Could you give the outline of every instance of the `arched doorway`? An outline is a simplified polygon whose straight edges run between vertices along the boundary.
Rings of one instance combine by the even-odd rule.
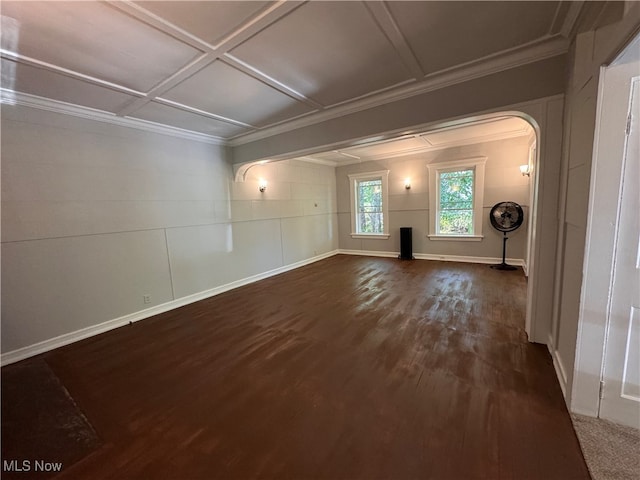
[[[528,287],[525,330],[531,342],[548,343],[553,293],[553,274],[555,258],[543,253],[542,270],[547,279],[541,280],[539,272],[540,266],[537,261],[545,247],[555,249],[555,223],[553,223],[550,236],[545,236],[546,246],[542,245],[540,233],[545,222],[549,224],[549,216],[540,219],[539,209],[542,173],[541,154],[545,151],[541,136],[541,123],[549,117],[538,101],[520,108],[508,109],[468,116],[451,120],[403,129],[332,145],[330,149],[326,147],[313,148],[301,155],[282,156],[235,166],[236,181],[244,181],[252,166],[280,160],[295,158],[310,162],[333,164],[335,166],[357,163],[386,156],[396,157],[424,152],[430,148],[417,149],[411,140],[429,135],[456,136],[456,132],[482,129],[480,136],[490,140],[514,136],[514,125],[519,123],[524,132],[517,133],[528,138],[526,153],[515,167],[516,174],[523,179],[518,167],[525,163],[529,169],[526,179],[528,186],[527,198],[521,201],[527,207],[527,221],[524,264],[528,278]],[[562,96],[545,100],[543,104],[553,102],[557,114],[553,118],[561,126]],[[502,122],[510,122],[511,131],[499,132],[489,127]],[[541,324],[537,321],[540,301],[547,310],[540,315],[548,321]],[[556,183],[550,190],[557,190],[558,173],[551,172],[549,176]],[[362,152],[367,150],[374,151],[373,156],[363,157]],[[559,166],[560,148],[553,150]],[[540,298],[539,284],[545,289]],[[490,206],[485,203],[487,218]],[[403,145],[393,149],[394,142]],[[442,144],[431,147],[441,149]],[[468,144],[478,140],[470,139]]]

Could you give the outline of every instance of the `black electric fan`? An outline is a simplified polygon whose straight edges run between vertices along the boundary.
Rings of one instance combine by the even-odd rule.
[[[492,226],[497,230],[503,233],[503,246],[502,263],[497,265],[491,265],[491,268],[502,270],[516,270],[517,267],[506,264],[506,243],[508,239],[507,233],[514,231],[522,225],[524,216],[520,205],[514,202],[507,201],[498,203],[491,208],[490,215],[490,221]]]

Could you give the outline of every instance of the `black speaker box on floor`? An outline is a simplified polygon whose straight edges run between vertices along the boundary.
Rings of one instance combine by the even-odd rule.
[[[405,260],[410,260],[414,259],[412,252],[412,227],[400,227],[400,254],[398,258]]]

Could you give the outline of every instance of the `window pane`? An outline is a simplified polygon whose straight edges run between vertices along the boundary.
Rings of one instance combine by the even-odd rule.
[[[440,212],[439,221],[439,234],[460,235],[473,235],[473,210],[447,210]]]
[[[440,185],[439,191],[438,234],[465,235],[473,235],[473,195],[474,171],[470,169],[457,171],[440,173],[439,178]]]
[[[357,233],[383,233],[382,194],[382,179],[362,181],[357,182]]]

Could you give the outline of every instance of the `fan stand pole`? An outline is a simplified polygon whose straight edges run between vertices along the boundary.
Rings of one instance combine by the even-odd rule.
[[[503,232],[503,248],[502,263],[497,265],[491,265],[491,269],[492,268],[499,270],[505,270],[509,271],[518,269],[517,268],[517,267],[510,265],[509,266],[506,262],[506,243],[508,239],[506,235],[507,232]]]

